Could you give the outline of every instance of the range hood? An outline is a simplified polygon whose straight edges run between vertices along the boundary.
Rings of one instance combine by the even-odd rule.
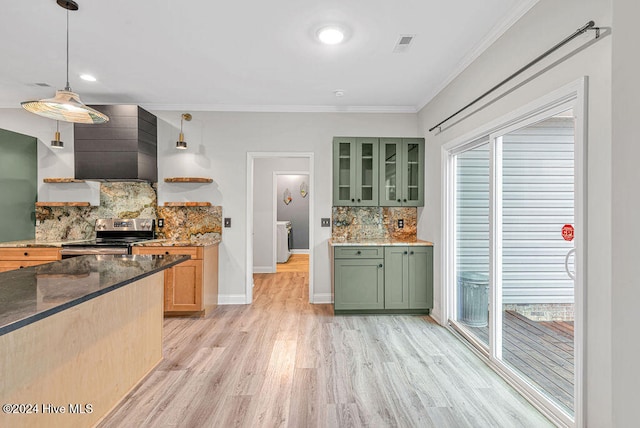
[[[110,120],[103,124],[74,124],[75,179],[81,179],[99,181],[144,181],[157,182],[157,117],[136,105],[92,105],[91,107],[109,116]]]

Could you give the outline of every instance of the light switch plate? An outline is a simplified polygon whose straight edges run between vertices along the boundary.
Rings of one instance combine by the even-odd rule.
[[[161,218],[157,220],[157,227],[160,228],[164,227],[164,219]]]
[[[224,218],[224,227],[227,228],[231,228],[231,218]]]
[[[331,219],[329,218],[321,218],[321,227],[330,227],[331,225]]]
[[[400,229],[404,228],[404,220],[402,219],[398,219],[398,228]]]

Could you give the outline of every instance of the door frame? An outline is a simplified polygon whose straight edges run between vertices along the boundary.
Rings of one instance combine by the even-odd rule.
[[[452,328],[456,313],[455,260],[455,172],[456,168],[455,155],[489,141],[491,149],[490,185],[495,193],[500,176],[493,158],[495,146],[491,142],[498,132],[502,135],[504,130],[526,121],[534,120],[538,117],[572,109],[575,117],[574,156],[575,191],[574,195],[575,245],[575,265],[574,300],[575,310],[574,333],[575,350],[574,419],[540,394],[523,378],[509,369],[498,357],[500,352],[497,345],[500,341],[497,316],[492,316],[489,349],[473,348],[490,366],[546,416],[561,426],[584,426],[584,382],[586,365],[584,359],[587,298],[586,294],[587,278],[586,260],[587,242],[587,114],[588,78],[585,76],[513,111],[475,130],[444,144],[441,150],[443,187],[442,202],[442,231],[443,253],[441,264],[443,290],[441,294],[442,322]],[[490,283],[494,282],[501,274],[500,268],[501,260],[495,260],[495,255],[500,252],[500,231],[494,229],[495,220],[499,220],[500,209],[492,199],[490,207]],[[494,296],[494,287],[490,288],[490,306],[500,301],[500,296]],[[476,347],[480,344],[456,329]],[[491,306],[491,313],[502,313]]]
[[[247,230],[246,237],[246,246],[247,250],[246,255],[245,302],[250,305],[253,301],[253,226],[253,195],[254,165],[255,159],[264,158],[307,158],[309,162],[308,172],[304,172],[309,175],[309,289],[309,302],[314,304],[314,263],[313,259],[314,237],[314,207],[315,203],[314,178],[314,152],[247,152],[247,160],[246,225]]]

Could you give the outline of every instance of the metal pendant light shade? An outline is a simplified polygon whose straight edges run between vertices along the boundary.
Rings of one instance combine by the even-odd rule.
[[[187,149],[187,142],[184,140],[183,125],[184,120],[189,121],[191,121],[192,117],[192,115],[188,113],[183,113],[181,116],[181,125],[179,137],[178,141],[176,143],[176,149],[184,150]]]
[[[98,124],[107,122],[109,119],[106,115],[96,110],[85,105],[76,93],[72,92],[69,82],[69,33],[68,16],[69,10],[78,10],[78,6],[76,2],[72,0],[57,0],[58,5],[67,10],[67,53],[66,57],[67,73],[67,82],[64,90],[57,90],[54,97],[46,99],[22,102],[21,104],[24,109],[35,114],[48,118],[60,121],[91,124]]]
[[[60,122],[56,121],[56,130],[54,138],[55,139],[51,141],[51,147],[59,149],[64,148],[64,142],[60,140],[59,123]]]

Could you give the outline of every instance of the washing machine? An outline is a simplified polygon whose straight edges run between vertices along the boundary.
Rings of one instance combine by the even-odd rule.
[[[277,253],[276,257],[278,263],[283,263],[287,262],[291,254],[292,236],[292,228],[291,221],[277,221]]]

